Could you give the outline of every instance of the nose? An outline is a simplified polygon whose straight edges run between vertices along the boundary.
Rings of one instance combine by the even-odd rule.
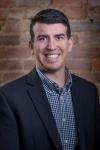
[[[48,42],[48,48],[49,50],[53,50],[56,49],[56,43],[54,39],[49,39]]]

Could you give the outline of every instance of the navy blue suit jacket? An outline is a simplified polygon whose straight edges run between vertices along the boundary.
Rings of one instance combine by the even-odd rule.
[[[34,68],[31,73],[4,86],[0,90],[0,150],[62,150],[62,146],[57,129],[47,98],[40,79],[37,74],[36,70]],[[76,150],[80,149],[81,150],[100,150],[100,111],[98,95],[96,87],[91,83],[72,74],[72,84],[71,91],[76,121],[79,141],[78,146]]]

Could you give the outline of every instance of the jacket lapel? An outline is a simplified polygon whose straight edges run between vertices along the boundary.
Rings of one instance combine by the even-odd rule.
[[[40,117],[43,122],[44,125],[46,129],[49,134],[49,135],[57,150],[62,150],[61,142],[59,136],[57,129],[56,124],[53,118],[52,112],[49,105],[46,95],[41,82],[35,69],[28,75],[27,80],[28,87],[27,89],[31,97],[33,105],[35,106],[36,110]]]
[[[83,98],[81,90],[81,85],[80,87],[81,82],[79,80],[81,79],[77,79],[77,77],[73,75],[72,76],[72,85],[71,90],[72,98],[74,109],[76,120],[76,124],[78,133],[79,145],[80,149],[85,150],[85,141],[84,137],[85,137],[84,133],[85,135],[84,131],[85,115],[84,104],[82,104],[84,100],[83,100],[82,96]]]

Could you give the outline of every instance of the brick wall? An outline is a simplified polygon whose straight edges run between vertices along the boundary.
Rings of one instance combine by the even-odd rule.
[[[66,62],[69,67],[71,71],[78,75],[95,83],[97,86],[100,93],[100,0],[24,0],[0,0],[0,85],[2,85],[25,74],[31,70],[34,65],[34,60],[31,55],[30,51],[28,47],[28,42],[30,38],[29,31],[30,18],[38,11],[42,9],[50,7],[53,8],[58,8],[65,12],[70,20],[71,27],[72,31],[72,35],[74,39],[74,46],[73,50],[66,61]]]

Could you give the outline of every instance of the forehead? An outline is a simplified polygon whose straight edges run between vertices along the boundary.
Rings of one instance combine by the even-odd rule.
[[[40,23],[36,23],[33,28],[34,32],[34,34],[38,34],[36,35],[41,34],[55,34],[62,33],[66,33],[67,27],[61,23],[50,24]]]

